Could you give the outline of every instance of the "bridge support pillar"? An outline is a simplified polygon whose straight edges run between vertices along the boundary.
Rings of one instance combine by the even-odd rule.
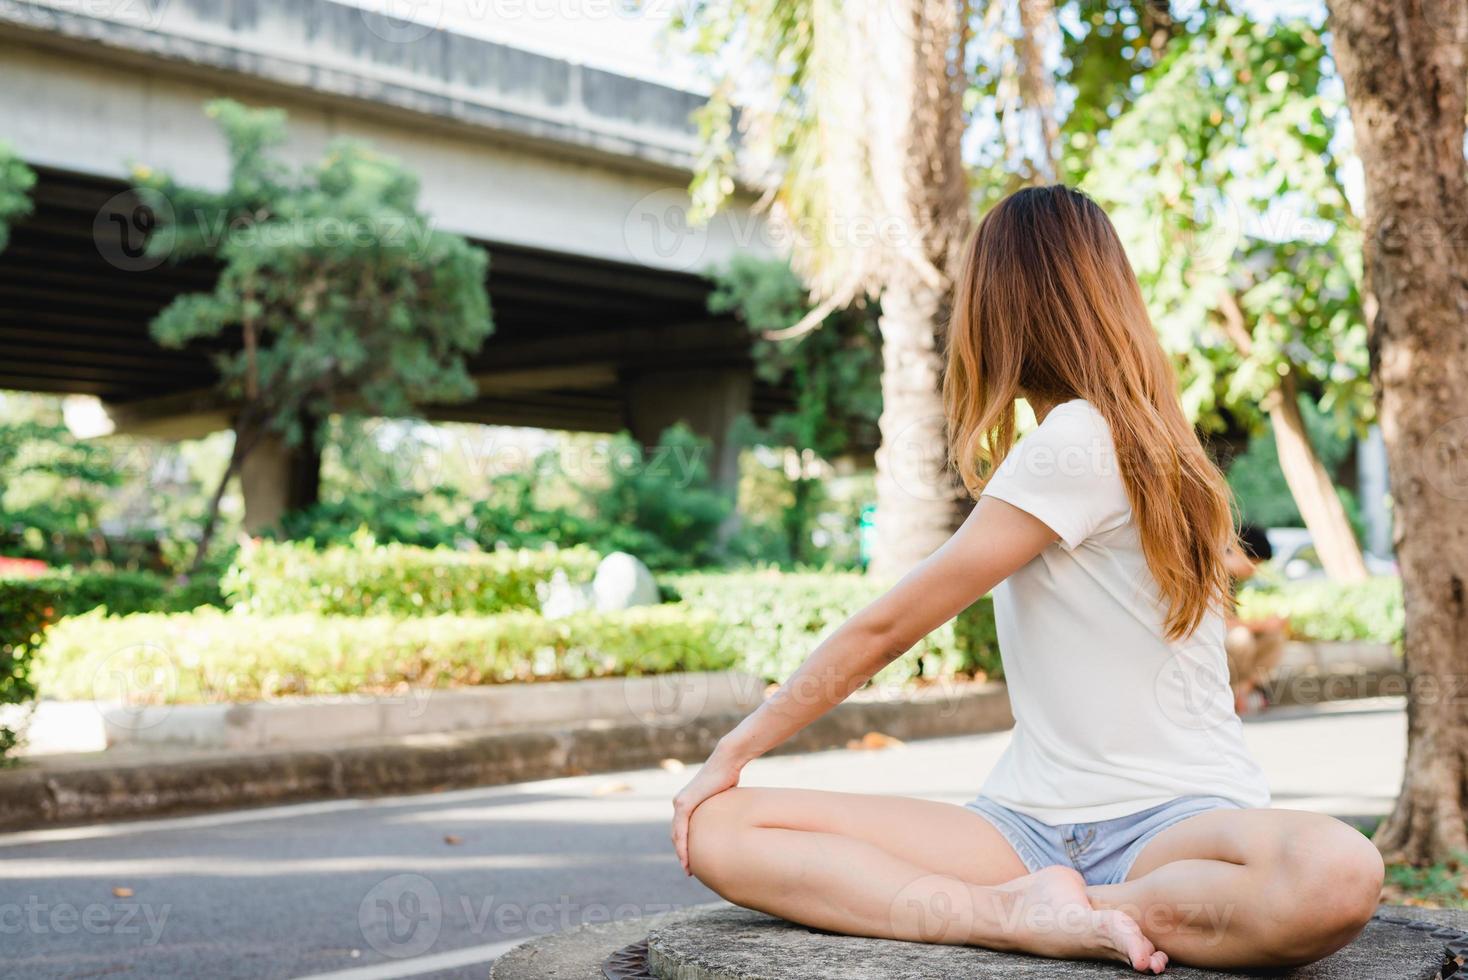
[[[737,489],[739,448],[734,437],[734,427],[739,418],[750,413],[753,376],[748,367],[713,367],[640,373],[627,379],[626,424],[632,435],[645,446],[655,446],[666,428],[682,421],[698,435],[711,441],[713,450],[708,469],[717,487],[731,491]]]
[[[246,457],[240,471],[240,480],[244,506],[243,528],[247,534],[256,534],[276,524],[289,511],[309,506],[317,501],[319,489],[320,453],[312,439],[307,438],[302,446],[291,448],[279,436],[271,434],[264,437]]]

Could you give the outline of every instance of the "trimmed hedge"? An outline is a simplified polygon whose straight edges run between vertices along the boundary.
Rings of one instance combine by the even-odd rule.
[[[120,570],[114,571],[58,569],[33,577],[0,577],[0,604],[7,593],[18,590],[29,595],[42,594],[54,611],[53,619],[71,616],[101,608],[118,616],[141,612],[183,612],[205,604],[216,605],[221,603],[217,583],[205,577],[199,577],[185,586],[175,586],[163,576],[153,572]]]
[[[55,591],[43,579],[21,578],[2,578],[0,582],[0,705],[27,704],[33,700],[36,692],[32,677],[35,647],[47,625],[55,617]],[[13,725],[0,724],[0,762],[11,753],[24,737],[24,721]]]
[[[208,598],[211,586],[207,583],[184,589],[171,589],[164,577],[146,571],[94,571],[48,570],[37,576],[0,577],[0,705],[29,703],[35,699],[34,669],[35,651],[50,623],[95,609],[102,613],[126,614],[163,609],[189,608]],[[0,725],[0,761],[13,751],[23,738],[23,724]]]
[[[441,688],[526,681],[570,679],[729,668],[736,659],[712,616],[675,604],[548,620],[533,612],[517,611],[492,616],[352,617],[308,615],[265,617],[208,609],[185,614],[145,614],[114,618],[94,613],[67,619],[50,628],[33,666],[36,685],[46,697],[66,699],[126,698],[133,703],[222,702],[283,696],[391,692],[406,685]]]
[[[379,544],[361,535],[350,544],[316,548],[313,543],[261,541],[244,547],[222,580],[221,589],[233,606],[266,616],[312,613],[331,616],[494,614],[513,610],[539,608],[538,588],[560,571],[576,583],[590,581],[600,556],[589,548],[470,552],[396,544]]]
[[[57,592],[57,618],[79,614],[98,608],[120,615],[161,610],[164,606],[169,589],[167,581],[161,576],[151,572],[137,571],[87,572],[62,572],[41,581],[50,581]]]
[[[1244,619],[1283,615],[1289,618],[1290,632],[1295,638],[1320,641],[1371,641],[1401,645],[1404,631],[1404,610],[1401,579],[1395,576],[1379,576],[1360,583],[1341,583],[1324,580],[1291,582],[1274,588],[1244,589],[1238,596],[1237,614]]]
[[[731,645],[740,652],[740,668],[774,681],[784,681],[809,655],[822,638],[884,591],[885,585],[858,573],[785,573],[773,570],[735,573],[693,573],[671,578],[671,585],[688,605],[714,613],[726,629]],[[954,621],[939,628],[878,674],[875,683],[885,684],[979,674],[995,678],[1003,676],[990,598],[981,598]]]

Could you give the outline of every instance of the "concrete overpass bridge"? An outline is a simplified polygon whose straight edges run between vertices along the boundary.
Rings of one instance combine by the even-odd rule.
[[[213,398],[208,350],[163,351],[147,335],[150,318],[180,292],[209,288],[214,271],[207,263],[156,264],[140,255],[142,218],[125,178],[138,162],[202,186],[222,186],[227,171],[222,143],[201,112],[204,101],[222,95],[286,109],[292,118],[287,158],[310,161],[336,136],[360,138],[406,161],[422,180],[422,200],[438,227],[465,235],[488,248],[496,332],[472,364],[480,395],[468,404],[427,407],[432,418],[607,432],[626,429],[646,441],[680,418],[716,441],[715,474],[731,481],[736,461],[728,427],[743,412],[763,416],[789,400],[753,377],[746,329],[707,312],[705,271],[741,251],[770,252],[763,222],[742,205],[700,230],[686,226],[684,189],[698,144],[689,116],[702,99],[694,93],[331,0],[123,0],[108,4],[0,1],[0,135],[38,172],[34,214],[17,224],[0,262],[0,388],[98,395],[123,431],[179,438],[227,426],[230,409]],[[245,479],[251,523],[267,522],[306,492],[288,475],[301,469],[278,448],[260,453]]]

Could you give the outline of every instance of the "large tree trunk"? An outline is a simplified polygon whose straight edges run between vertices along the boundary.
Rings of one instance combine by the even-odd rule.
[[[1288,363],[1278,385],[1267,399],[1267,409],[1276,443],[1277,457],[1291,494],[1311,535],[1325,570],[1332,579],[1343,581],[1362,581],[1368,576],[1360,547],[1330,478],[1319,458],[1309,436],[1299,404],[1299,394],[1294,365]],[[1225,333],[1245,358],[1253,354],[1253,334],[1250,323],[1236,295],[1224,288],[1218,295],[1218,309]]]
[[[881,445],[877,452],[877,525],[870,570],[873,575],[894,579],[928,556],[950,536],[966,514],[968,499],[947,460],[944,411],[940,391],[943,362],[937,327],[944,319],[948,293],[916,282],[890,285],[883,297],[880,324],[883,351]]]
[[[1293,373],[1285,374],[1269,400],[1268,410],[1280,465],[1291,493],[1309,530],[1322,566],[1331,579],[1342,581],[1363,581],[1368,575],[1360,547],[1332,480],[1320,460],[1310,439],[1299,404],[1299,394]]]
[[[909,0],[913,28],[909,36],[887,30],[875,36],[875,68],[862,75],[871,131],[894,136],[871,141],[867,161],[889,222],[900,230],[882,286],[880,327],[883,347],[881,446],[877,455],[877,524],[870,573],[887,579],[899,576],[933,552],[959,526],[967,509],[967,497],[948,462],[941,384],[944,357],[940,336],[946,327],[953,269],[969,230],[971,203],[961,148],[965,122],[963,103],[968,78],[965,60],[971,11],[966,0]]]
[[[1395,501],[1395,541],[1406,597],[1406,664],[1411,684],[1407,770],[1396,808],[1376,836],[1388,857],[1416,862],[1439,861],[1468,850],[1464,808],[1468,800],[1468,712],[1464,706],[1463,678],[1468,675],[1468,431],[1463,398],[1468,379],[1468,241],[1468,168],[1464,160],[1465,113],[1468,109],[1468,6],[1461,0],[1328,0],[1334,53],[1344,80],[1365,179],[1365,253],[1367,284],[1379,305],[1372,326],[1373,367]]]

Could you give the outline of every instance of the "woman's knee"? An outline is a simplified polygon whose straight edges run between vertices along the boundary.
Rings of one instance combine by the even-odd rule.
[[[1280,953],[1301,961],[1317,959],[1349,943],[1365,926],[1378,907],[1384,871],[1381,855],[1372,842],[1350,826],[1330,818],[1322,818],[1284,839],[1278,851],[1272,892],[1280,928]]]
[[[754,827],[749,789],[734,788],[707,799],[693,812],[689,827],[688,853],[690,869],[696,877],[717,891],[738,862],[737,852],[741,845],[740,837]]]

